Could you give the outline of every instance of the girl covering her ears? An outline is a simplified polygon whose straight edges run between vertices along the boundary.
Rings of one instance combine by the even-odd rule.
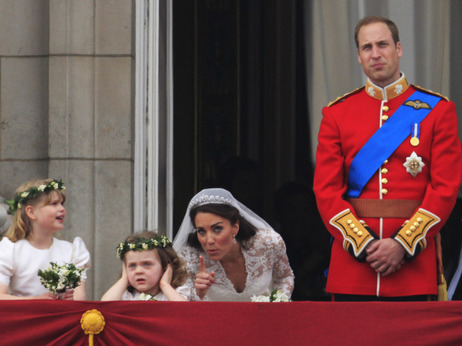
[[[190,294],[190,289],[186,286],[182,286],[187,276],[182,262],[173,248],[170,240],[164,235],[158,236],[155,232],[149,231],[145,231],[131,235],[122,243],[117,247],[117,253],[119,257],[123,262],[122,267],[122,276],[103,296],[101,300],[105,301],[110,300],[146,300],[169,301],[185,301],[189,300]]]
[[[81,237],[76,237],[72,243],[53,237],[54,233],[63,229],[66,212],[64,206],[65,198],[65,187],[61,181],[48,179],[44,180],[31,180],[18,187],[15,199],[8,201],[10,212],[14,214],[13,222],[4,237],[0,242],[0,299],[47,299],[86,300],[85,290],[86,270],[90,265],[90,255]],[[72,262],[77,268],[84,268],[80,285],[73,290],[67,290],[62,298],[49,292],[41,283],[37,274],[39,269],[43,270],[49,267],[52,261],[60,265]]]

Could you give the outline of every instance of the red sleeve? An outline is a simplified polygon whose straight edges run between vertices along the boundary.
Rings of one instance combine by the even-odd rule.
[[[318,209],[327,228],[334,238],[342,244],[343,248],[357,258],[361,256],[366,245],[376,237],[374,233],[358,220],[350,203],[344,200],[343,196],[347,190],[345,169],[346,165],[345,158],[342,147],[339,128],[334,116],[330,113],[330,108],[326,107],[323,110],[323,118],[318,136],[318,145],[316,157],[316,167],[314,181],[314,190],[316,197]],[[351,225],[355,226],[350,228]]]

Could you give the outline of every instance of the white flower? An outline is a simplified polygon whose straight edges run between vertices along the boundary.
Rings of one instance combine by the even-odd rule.
[[[58,291],[62,292],[67,290],[76,288],[80,284],[81,278],[81,274],[84,269],[76,268],[74,264],[70,263],[59,266],[54,262],[50,262],[51,266],[42,271],[43,270],[38,270],[38,275],[43,286],[50,290],[54,294]]]
[[[29,194],[29,192],[22,192],[21,195],[21,197],[26,198]]]
[[[254,302],[270,302],[270,298],[269,296],[261,295],[257,296],[255,295],[251,297],[251,301]]]
[[[272,296],[273,300],[271,301],[276,302],[289,302],[289,300],[288,296],[279,290],[273,295]]]
[[[46,185],[41,185],[37,187],[38,191],[39,191],[43,192],[46,187]]]
[[[143,243],[142,246],[142,247],[144,250],[148,250],[148,244],[147,243]]]
[[[150,294],[145,294],[143,291],[139,296],[137,300],[141,301],[156,300],[156,298]]]

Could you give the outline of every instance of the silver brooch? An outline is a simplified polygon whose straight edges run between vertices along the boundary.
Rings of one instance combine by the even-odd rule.
[[[422,160],[422,158],[418,156],[414,151],[410,156],[406,158],[406,162],[403,165],[406,169],[407,172],[411,174],[414,178],[421,172],[422,172],[422,169],[425,165]]]

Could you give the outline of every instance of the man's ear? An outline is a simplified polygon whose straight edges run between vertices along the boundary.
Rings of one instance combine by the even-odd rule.
[[[401,58],[403,54],[403,52],[402,47],[399,41],[396,44],[397,54],[398,52],[398,57]]]

